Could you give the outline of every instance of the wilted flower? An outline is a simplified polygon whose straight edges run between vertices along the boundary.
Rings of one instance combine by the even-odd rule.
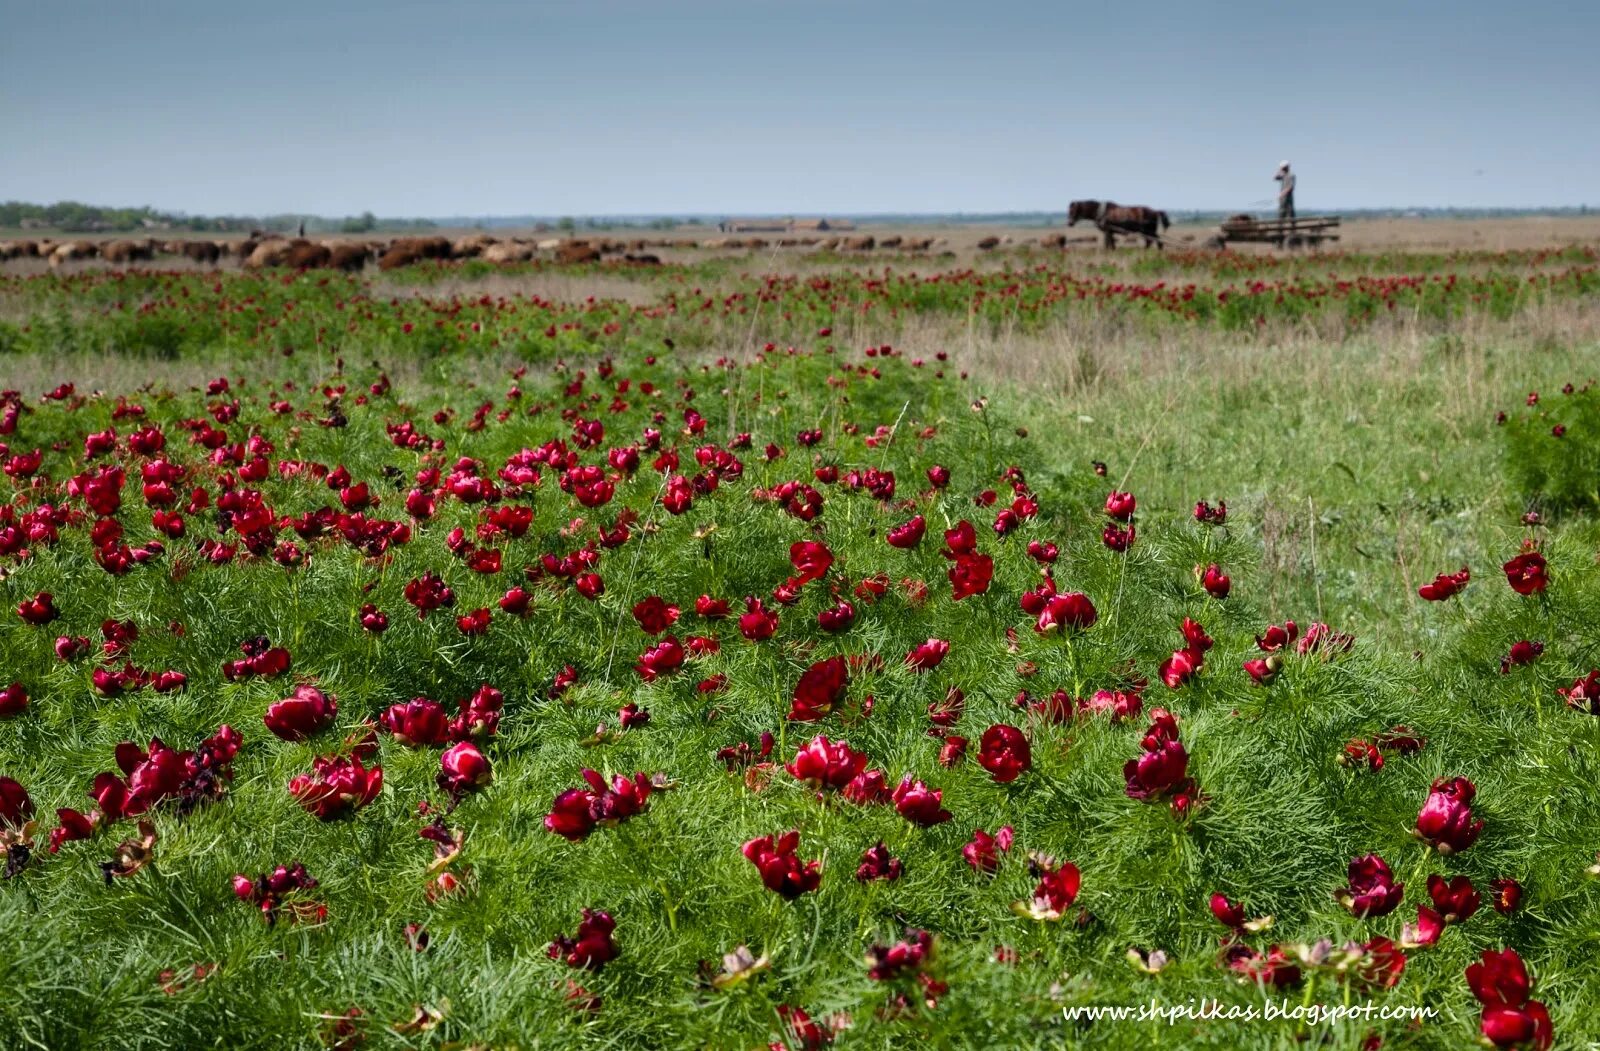
[[[876,846],[868,848],[863,854],[854,877],[861,882],[869,882],[874,880],[893,881],[899,879],[903,872],[903,865],[900,859],[892,857],[883,842],[879,841]]]
[[[1013,843],[1013,832],[1010,826],[1004,826],[994,836],[982,829],[974,830],[973,839],[962,847],[961,852],[963,857],[971,867],[980,872],[991,874],[998,870],[1000,861],[1000,853],[1010,851]]]

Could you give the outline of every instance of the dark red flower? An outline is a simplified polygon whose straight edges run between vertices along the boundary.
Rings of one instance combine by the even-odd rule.
[[[771,639],[778,627],[779,618],[777,613],[766,610],[758,597],[751,596],[746,599],[747,611],[738,618],[739,630],[746,639],[757,642]]]
[[[849,678],[848,665],[843,657],[835,656],[813,663],[802,675],[794,688],[789,720],[801,722],[817,721],[827,716],[844,698]]]
[[[608,912],[584,909],[575,937],[558,936],[547,949],[550,959],[564,961],[570,968],[600,970],[605,964],[619,955],[619,949],[612,937],[616,924]]]
[[[855,617],[855,608],[848,600],[839,599],[834,605],[820,611],[817,617],[819,627],[831,633],[838,633],[846,631],[853,625]]]
[[[1424,599],[1430,601],[1442,601],[1454,596],[1464,589],[1470,579],[1470,569],[1464,565],[1456,574],[1440,574],[1430,583],[1421,586],[1417,593]]]
[[[1069,861],[1047,866],[1029,901],[1016,902],[1013,907],[1018,914],[1035,919],[1054,922],[1063,918],[1079,893],[1081,878],[1078,868]]]
[[[1188,648],[1174,652],[1161,666],[1158,673],[1163,683],[1170,688],[1177,688],[1188,682],[1201,669],[1203,662],[1202,652]]]
[[[786,769],[792,776],[817,788],[843,788],[865,770],[869,759],[865,753],[855,751],[844,741],[830,742],[826,735],[818,735],[799,749],[793,761],[786,765]]]
[[[1427,878],[1427,889],[1435,909],[1446,924],[1461,922],[1469,918],[1477,911],[1481,900],[1468,876],[1458,876],[1448,881],[1441,875],[1433,874]]]
[[[1530,664],[1543,654],[1544,644],[1538,641],[1522,640],[1513,644],[1506,656],[1502,660],[1500,666],[1501,675],[1508,674],[1512,667]]]
[[[1484,950],[1480,962],[1469,966],[1465,973],[1471,991],[1483,1006],[1481,1029],[1484,1036],[1497,1047],[1547,1049],[1553,1042],[1553,1032],[1547,1010],[1542,1003],[1530,999],[1531,983],[1522,960],[1515,950],[1507,948],[1499,951]]]
[[[974,554],[961,555],[947,572],[951,582],[954,601],[960,601],[965,598],[986,592],[992,580],[994,569],[993,559],[988,554]]]
[[[796,571],[796,580],[801,584],[821,579],[832,565],[834,560],[833,554],[825,544],[814,541],[800,541],[791,545],[789,553],[790,560]]]
[[[1558,688],[1557,692],[1563,699],[1568,707],[1576,711],[1592,715],[1600,715],[1600,669],[1592,669],[1587,675],[1574,681],[1570,687]]]
[[[0,718],[7,718],[15,716],[23,712],[27,707],[29,700],[28,692],[20,682],[15,682],[0,689]]]
[[[1543,592],[1548,586],[1548,570],[1547,563],[1543,555],[1537,551],[1525,551],[1505,563],[1503,567],[1510,586],[1517,594],[1525,596]]]
[[[331,820],[364,807],[374,800],[382,789],[383,771],[379,764],[367,769],[357,757],[325,756],[313,760],[313,773],[296,775],[288,784],[288,791],[301,806],[321,820]]]
[[[670,674],[682,666],[685,659],[685,651],[678,639],[672,635],[667,635],[654,646],[641,653],[635,665],[635,670],[645,682],[651,682],[662,676]]]
[[[420,577],[409,581],[404,588],[404,595],[407,601],[417,609],[419,619],[425,617],[428,612],[438,608],[451,606],[454,602],[454,593],[436,573],[429,569]]]
[[[1491,880],[1492,904],[1495,910],[1502,914],[1509,914],[1517,909],[1522,899],[1522,887],[1517,879],[1506,877],[1498,877]]]
[[[1275,654],[1271,654],[1265,658],[1248,659],[1243,662],[1242,667],[1258,685],[1268,686],[1275,680],[1282,667],[1282,659]]]
[[[1136,499],[1132,493],[1113,490],[1107,497],[1105,503],[1105,511],[1108,516],[1119,521],[1127,521],[1131,519],[1136,509]]]
[[[948,654],[951,645],[947,642],[933,637],[913,648],[906,656],[905,663],[917,671],[928,670],[938,666]]]
[[[1299,634],[1298,629],[1294,621],[1290,620],[1281,626],[1275,625],[1269,626],[1263,634],[1256,637],[1256,642],[1260,650],[1267,653],[1273,653],[1281,650],[1295,642]]]
[[[444,706],[426,697],[419,697],[407,702],[397,703],[386,710],[379,720],[381,726],[395,737],[399,743],[411,748],[440,745],[448,740],[448,719]]]
[[[17,615],[30,625],[41,626],[54,620],[60,615],[53,602],[52,593],[41,591],[31,598],[23,600],[17,607]]]
[[[1470,805],[1475,797],[1475,787],[1471,781],[1461,777],[1436,779],[1433,783],[1427,799],[1421,809],[1416,824],[1416,835],[1443,854],[1455,853],[1468,848],[1476,841],[1484,826],[1482,819],[1474,821]]]
[[[1004,826],[994,836],[982,829],[975,830],[971,841],[964,845],[961,850],[962,856],[971,867],[980,872],[991,874],[998,870],[1000,861],[1000,853],[1010,851],[1013,843],[1013,833],[1010,826]]]
[[[332,694],[326,694],[311,684],[301,684],[294,689],[289,696],[268,706],[262,721],[269,730],[284,741],[300,741],[331,726],[337,716],[337,700]]]
[[[657,595],[650,595],[633,606],[632,613],[642,630],[651,635],[658,635],[665,631],[676,622],[680,614],[680,608],[667,603]]]
[[[903,865],[900,859],[892,857],[881,839],[876,846],[868,848],[863,854],[854,877],[861,882],[880,880],[891,882],[900,878],[903,873]]]
[[[1382,858],[1374,853],[1351,860],[1348,867],[1349,886],[1334,893],[1334,899],[1359,919],[1379,917],[1391,912],[1401,903],[1405,885],[1395,883],[1390,868]]]
[[[708,619],[717,619],[728,616],[731,606],[727,600],[714,598],[708,595],[702,594],[696,600],[695,608],[698,616]]]
[[[892,802],[892,794],[888,786],[885,773],[881,770],[875,769],[862,772],[844,786],[840,793],[843,798],[852,803],[859,805],[886,804]]]
[[[997,783],[1005,784],[1013,781],[1031,767],[1031,749],[1027,738],[1019,728],[1008,724],[996,724],[985,730],[980,740],[978,763],[991,774]]]
[[[942,808],[942,790],[931,789],[922,781],[913,779],[913,775],[907,774],[892,793],[892,800],[898,813],[914,824],[923,827],[928,827],[948,821],[952,816],[950,812]]]
[[[1231,578],[1226,575],[1216,563],[1210,563],[1200,571],[1200,581],[1203,589],[1214,598],[1221,600],[1226,599],[1231,592]]]
[[[1142,754],[1124,765],[1125,791],[1130,798],[1145,800],[1159,798],[1184,791],[1193,785],[1187,775],[1188,754],[1179,740],[1176,718],[1167,710],[1158,708],[1152,711],[1152,722],[1141,742]]]
[[[440,761],[440,770],[436,777],[437,783],[442,791],[449,795],[458,796],[485,786],[492,780],[492,770],[489,760],[472,741],[463,741],[453,745],[442,753]]]
[[[34,806],[26,789],[16,780],[7,776],[0,776],[0,824],[19,825],[28,820],[34,812]]]
[[[930,961],[934,952],[934,938],[928,931],[908,928],[905,933],[905,939],[891,946],[873,944],[867,949],[868,978],[874,981],[893,981],[905,975],[919,971]]]
[[[776,840],[769,835],[747,841],[741,850],[748,860],[757,867],[763,885],[788,900],[792,900],[804,893],[816,890],[820,884],[821,866],[819,861],[802,861],[797,855],[800,833],[794,829],[780,835]]]
[[[1044,607],[1039,613],[1034,627],[1036,632],[1044,634],[1060,631],[1083,631],[1096,623],[1098,616],[1096,608],[1088,596],[1080,592],[1069,592],[1050,596],[1045,600]]]
[[[1136,528],[1131,524],[1125,527],[1112,523],[1106,526],[1102,532],[1102,541],[1105,547],[1116,552],[1126,552],[1136,540]]]

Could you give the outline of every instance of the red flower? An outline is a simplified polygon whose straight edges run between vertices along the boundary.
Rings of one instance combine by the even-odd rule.
[[[324,756],[313,760],[313,773],[296,775],[288,784],[288,791],[303,808],[325,822],[362,808],[374,800],[382,789],[383,771],[381,766],[375,765],[369,770],[364,767],[360,759],[352,757]]]
[[[907,655],[904,662],[917,671],[928,670],[938,666],[948,654],[950,647],[948,642],[934,638],[929,639],[913,648]]]
[[[1384,916],[1393,911],[1403,899],[1404,885],[1395,883],[1390,868],[1382,858],[1374,853],[1350,861],[1348,868],[1349,886],[1334,893],[1335,899],[1358,919]]]
[[[1267,686],[1274,681],[1282,667],[1282,660],[1274,654],[1264,658],[1249,659],[1243,662],[1242,667],[1258,685]]]
[[[1297,640],[1299,633],[1295,621],[1289,620],[1283,626],[1273,625],[1268,627],[1264,634],[1256,637],[1256,642],[1260,650],[1267,653],[1273,653],[1281,650]]]
[[[337,716],[337,699],[309,684],[302,684],[294,689],[289,697],[269,705],[263,718],[264,723],[270,731],[283,740],[300,741],[331,726]]]
[[[550,813],[543,819],[547,830],[575,842],[584,839],[597,825],[611,827],[644,811],[653,788],[650,778],[641,772],[629,777],[617,774],[609,785],[597,771],[586,769],[581,772],[589,787],[568,789],[557,795]]]
[[[892,795],[888,787],[886,776],[882,770],[873,769],[865,771],[854,778],[841,790],[841,796],[848,801],[857,805],[886,804],[892,802]]]
[[[1203,657],[1201,652],[1191,649],[1175,650],[1161,666],[1158,673],[1163,683],[1170,688],[1176,689],[1190,680],[1202,667]]]
[[[981,594],[987,591],[992,580],[994,569],[993,558],[984,554],[964,554],[958,558],[947,573],[952,585],[954,601],[959,601],[966,597]]]
[[[792,830],[782,834],[776,840],[769,835],[747,841],[741,849],[745,856],[757,868],[764,886],[788,900],[793,900],[804,893],[816,890],[821,880],[821,866],[819,861],[802,861],[796,853],[801,835],[798,831]]]
[[[1227,598],[1231,590],[1231,578],[1222,572],[1220,567],[1214,563],[1210,563],[1201,571],[1200,578],[1202,588],[1215,599],[1222,600]]]
[[[907,928],[905,939],[892,946],[873,944],[867,949],[868,978],[874,981],[893,981],[904,975],[919,971],[932,957],[934,949],[934,937],[927,931]]]
[[[1498,877],[1491,880],[1492,904],[1496,911],[1502,914],[1509,914],[1517,909],[1522,897],[1522,887],[1517,879],[1506,877]]]
[[[890,545],[897,548],[908,549],[915,547],[919,544],[926,532],[926,521],[922,515],[917,515],[906,522],[891,528],[887,531],[885,538]]]
[[[394,736],[399,743],[411,748],[440,745],[448,739],[448,720],[444,706],[423,696],[408,701],[393,705],[380,717],[380,725]]]
[[[865,770],[868,760],[866,753],[854,751],[845,741],[830,742],[826,735],[819,735],[799,749],[793,761],[786,766],[786,770],[795,778],[818,788],[843,788]]]
[[[1109,549],[1116,552],[1125,552],[1131,547],[1136,538],[1136,528],[1130,524],[1126,528],[1113,523],[1107,525],[1102,532],[1102,543]]]
[[[1132,493],[1113,490],[1107,497],[1105,503],[1105,511],[1108,516],[1119,521],[1127,521],[1131,519],[1136,509],[1136,499]]]
[[[1435,909],[1446,924],[1461,922],[1469,918],[1477,911],[1481,900],[1468,876],[1458,876],[1448,881],[1441,875],[1433,874],[1427,878],[1427,889]]]
[[[1019,914],[1039,920],[1060,921],[1075,900],[1080,887],[1081,877],[1078,868],[1069,861],[1047,868],[1036,888],[1030,901],[1015,903],[1014,908]]]
[[[1130,798],[1146,800],[1182,793],[1192,789],[1192,782],[1187,776],[1188,755],[1178,737],[1177,719],[1167,710],[1158,708],[1152,711],[1152,722],[1141,742],[1142,754],[1124,764],[1125,791]]]
[[[708,619],[717,619],[728,616],[731,606],[727,600],[714,598],[708,595],[703,594],[696,599],[695,609],[698,616]]]
[[[948,485],[951,475],[950,468],[938,464],[928,467],[926,474],[932,486],[942,489]]]
[[[570,968],[597,970],[620,954],[612,935],[615,929],[615,921],[608,913],[584,908],[575,937],[558,936],[547,949],[551,959],[564,961]]]
[[[27,706],[29,699],[26,689],[20,682],[16,682],[0,689],[0,718],[8,718],[22,713]]]
[[[1510,586],[1517,594],[1525,596],[1543,592],[1548,586],[1548,568],[1544,556],[1537,551],[1527,551],[1513,558],[1504,564],[1503,568]]]
[[[972,840],[963,846],[961,850],[962,856],[971,867],[980,872],[991,874],[999,870],[1000,852],[1009,852],[1013,842],[1013,833],[1010,826],[1004,826],[994,836],[982,829],[975,830]]]
[[[900,878],[903,873],[903,865],[900,859],[892,857],[881,839],[876,846],[868,848],[863,854],[854,877],[861,882],[880,880],[891,882]]]
[[[1468,849],[1476,840],[1484,827],[1483,820],[1473,821],[1470,805],[1475,796],[1475,787],[1471,781],[1460,777],[1434,780],[1416,823],[1416,835],[1445,855]]]
[[[0,824],[9,825],[20,825],[33,815],[34,807],[31,799],[25,788],[14,779],[7,776],[0,776]]]
[[[1420,587],[1417,593],[1424,599],[1430,601],[1443,601],[1457,594],[1464,589],[1470,579],[1470,569],[1464,565],[1459,572],[1452,574],[1440,574],[1430,583]]]
[[[825,544],[814,541],[800,541],[791,545],[789,553],[790,560],[797,573],[796,579],[799,584],[821,579],[832,565],[834,560],[833,554]]]
[[[791,721],[804,722],[817,721],[827,716],[843,700],[849,679],[848,666],[843,657],[835,656],[812,664],[797,682],[792,697],[791,711],[788,717]]]
[[[1530,664],[1543,654],[1544,646],[1542,642],[1526,640],[1522,640],[1513,644],[1507,654],[1502,660],[1500,666],[1500,671],[1502,675],[1509,673],[1511,667]]]
[[[997,783],[1005,784],[1013,781],[1031,767],[1031,750],[1028,740],[1020,729],[1008,724],[996,724],[985,730],[980,740],[980,748],[977,761],[985,770],[989,771]]]
[[[577,575],[573,581],[573,586],[582,597],[592,601],[604,594],[605,589],[604,580],[595,572],[585,572]]]
[[[454,602],[454,593],[436,573],[429,569],[420,577],[412,580],[405,585],[404,594],[406,600],[416,608],[420,619],[433,609],[451,606]]]
[[[1098,617],[1097,610],[1089,597],[1079,591],[1050,596],[1045,602],[1043,610],[1039,613],[1035,625],[1035,631],[1041,634],[1067,630],[1082,631],[1094,625]]]
[[[944,538],[946,549],[942,555],[947,559],[956,559],[975,552],[977,540],[975,529],[969,521],[962,520],[953,528],[945,531]]]
[[[950,812],[942,808],[942,790],[931,789],[922,781],[913,779],[912,775],[907,774],[892,793],[892,800],[898,813],[914,824],[923,827],[929,827],[950,820],[952,816]]]
[[[685,659],[685,651],[678,639],[672,635],[668,635],[654,646],[641,653],[635,665],[635,670],[645,682],[652,682],[661,676],[670,674],[681,667]]]
[[[848,600],[840,599],[834,605],[819,612],[817,618],[819,627],[831,633],[838,633],[846,631],[852,626],[855,618],[855,608]]]
[[[1600,669],[1592,669],[1587,675],[1574,681],[1570,687],[1558,688],[1557,692],[1564,700],[1567,706],[1576,711],[1592,715],[1600,715]]]
[[[1484,1007],[1480,1025],[1483,1035],[1497,1047],[1547,1049],[1553,1042],[1553,1032],[1547,1010],[1542,1003],[1530,999],[1531,983],[1522,960],[1514,949],[1507,948],[1497,952],[1485,949],[1479,962],[1468,967],[1465,973],[1471,991]]]
[[[643,631],[650,635],[658,635],[665,631],[679,619],[680,610],[677,606],[669,605],[657,595],[651,595],[632,606],[632,613]]]
[[[492,780],[492,769],[488,759],[475,744],[469,741],[462,741],[448,748],[441,755],[439,772],[436,776],[436,781],[442,791],[449,795],[458,796],[486,785]]]
[[[748,640],[755,642],[771,639],[778,628],[779,618],[776,612],[767,611],[758,597],[751,596],[746,599],[747,611],[738,618],[738,624],[741,634]]]
[[[490,626],[492,614],[488,608],[479,608],[467,614],[456,617],[458,628],[462,634],[470,636],[477,636],[485,634]]]
[[[54,620],[60,615],[53,603],[53,595],[49,592],[39,592],[33,597],[22,601],[17,607],[18,616],[30,625],[41,626]]]

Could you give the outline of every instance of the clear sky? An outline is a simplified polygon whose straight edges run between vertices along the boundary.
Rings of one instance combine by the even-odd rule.
[[[1600,203],[1600,4],[1554,0],[1425,2],[1108,2],[828,0],[577,0],[379,3],[338,0],[0,0],[0,198],[152,206],[195,213],[412,215],[909,212],[1059,210],[1070,197],[1106,197],[1176,209],[1258,207],[1274,194],[1273,168],[1290,158],[1299,176],[1299,209],[1405,206],[1525,206]]]

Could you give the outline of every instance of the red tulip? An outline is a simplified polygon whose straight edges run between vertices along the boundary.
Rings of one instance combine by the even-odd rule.
[[[1433,782],[1428,797],[1420,811],[1416,825],[1416,835],[1443,854],[1455,853],[1468,848],[1476,841],[1484,826],[1483,820],[1473,821],[1470,805],[1475,796],[1475,785],[1465,778],[1457,777],[1449,779],[1440,778]]]
[[[1348,868],[1349,886],[1334,893],[1335,899],[1358,919],[1381,917],[1393,911],[1403,899],[1404,885],[1395,883],[1390,868],[1382,858],[1374,853],[1350,861]]]
[[[469,741],[462,741],[443,751],[440,761],[440,770],[436,779],[441,790],[449,795],[456,796],[486,786],[492,779],[492,770],[488,759],[475,744]]]
[[[804,722],[818,721],[832,712],[836,705],[843,701],[849,678],[847,663],[843,657],[835,656],[812,664],[797,682],[792,697],[791,710],[788,717],[791,721]]]
[[[793,761],[785,767],[790,775],[817,788],[843,788],[865,770],[869,758],[865,753],[855,751],[844,741],[830,742],[826,735],[819,735],[799,749]]]
[[[377,764],[369,770],[355,757],[323,756],[313,760],[313,773],[296,775],[288,784],[288,791],[301,806],[321,820],[331,820],[364,807],[377,797],[383,785],[383,769]]]
[[[619,955],[619,950],[612,936],[616,925],[609,912],[582,909],[582,916],[575,937],[559,936],[548,947],[548,955],[551,959],[564,961],[571,968],[599,971],[605,964]]]
[[[337,699],[309,684],[302,684],[294,689],[289,697],[268,705],[263,721],[269,730],[284,741],[301,741],[332,726],[337,714]]]
[[[922,781],[913,779],[912,775],[907,774],[892,793],[892,800],[898,813],[914,824],[923,827],[929,827],[950,820],[952,816],[950,812],[942,808],[942,790],[931,789]]]
[[[799,844],[800,832],[792,830],[784,833],[775,840],[769,835],[747,841],[742,848],[743,855],[758,869],[763,885],[787,900],[793,900],[804,893],[816,890],[820,884],[821,866],[819,861],[801,861],[796,852]]]
[[[1028,740],[1021,730],[1014,726],[1006,724],[997,724],[986,729],[980,740],[978,763],[991,774],[997,783],[1005,784],[1013,781],[1031,767],[1031,750]]]

